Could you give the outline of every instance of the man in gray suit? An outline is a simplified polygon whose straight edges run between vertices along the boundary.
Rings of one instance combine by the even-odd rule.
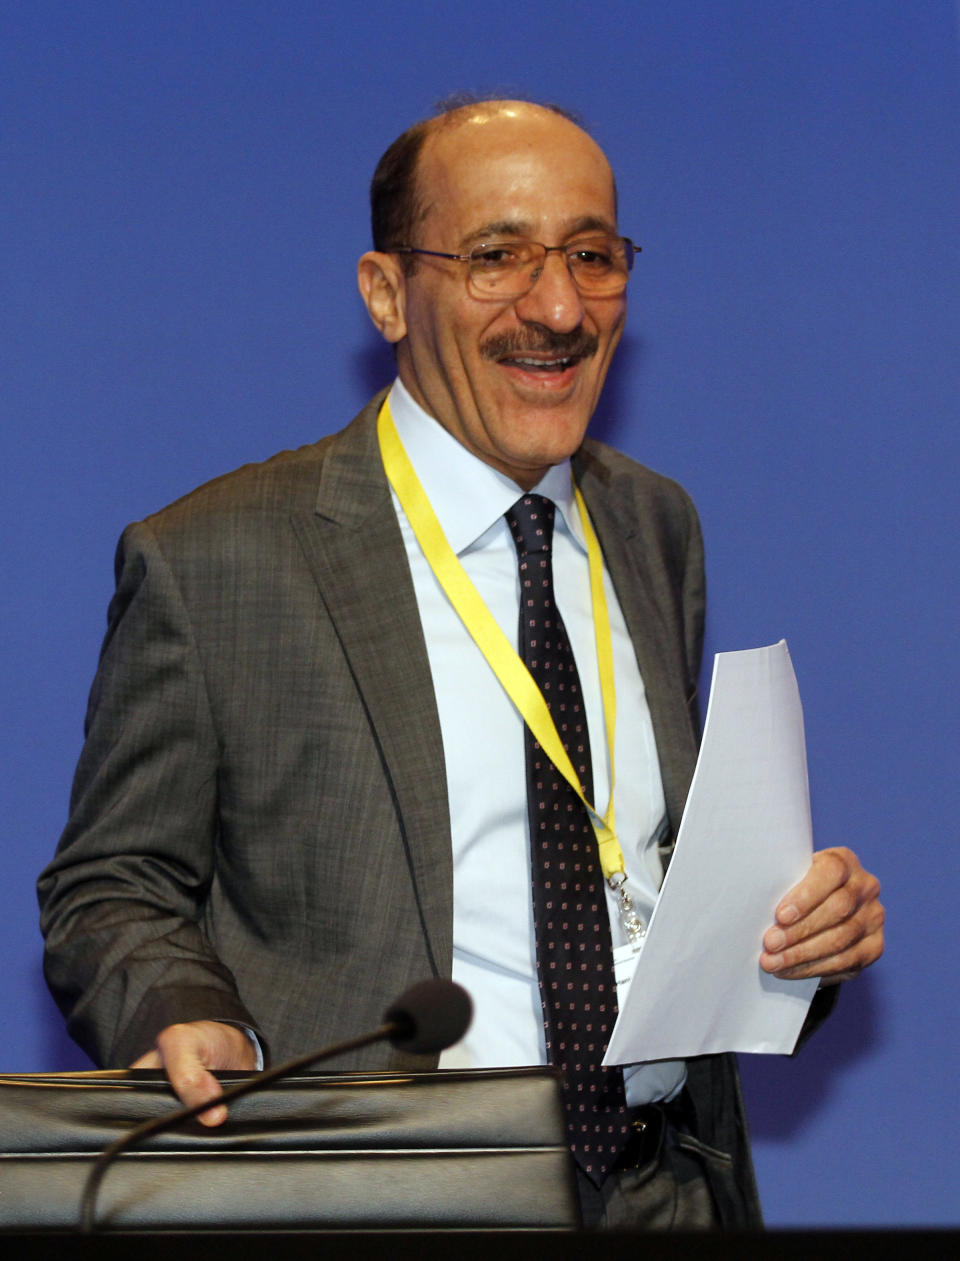
[[[477,1025],[458,1064],[540,1063],[545,1056],[530,913],[523,724],[448,603],[411,527],[412,513],[387,481],[377,425],[381,395],[338,435],[218,479],[125,532],[117,557],[117,583],[65,834],[40,884],[48,979],[75,1037],[99,1063],[163,1067],[184,1102],[216,1099],[215,1069],[254,1069],[259,1049],[277,1060],[378,1024],[386,1001],[416,979],[454,973],[477,995]],[[610,795],[606,746],[583,535],[570,490],[570,467],[599,540],[614,643],[618,822],[636,902],[649,911],[697,757],[695,691],[703,631],[703,562],[695,512],[681,488],[584,437],[623,327],[632,244],[617,235],[614,180],[602,150],[565,115],[526,103],[497,101],[462,107],[409,130],[383,156],[372,186],[375,249],[359,260],[359,288],[375,325],[396,350],[398,377],[389,399],[398,435],[464,568],[503,627],[516,626],[519,587],[503,513],[517,495],[535,490],[556,502],[557,589],[583,680],[598,796]],[[673,1066],[640,1066],[627,1085],[627,1102],[669,1113],[666,1141],[580,1187],[589,1221],[745,1225],[759,1221],[733,1059],[720,1055]],[[879,957],[883,922],[877,883],[846,848],[819,852],[807,876],[779,902],[758,959],[780,977],[823,977],[818,1007],[829,1005],[830,987]],[[368,1048],[343,1068],[431,1067],[389,1049]],[[225,1109],[213,1106],[203,1119],[218,1125]]]

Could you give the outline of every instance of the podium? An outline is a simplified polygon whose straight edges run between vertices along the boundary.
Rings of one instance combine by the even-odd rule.
[[[553,1069],[528,1069],[402,1074],[302,1074],[234,1102],[226,1124],[212,1131],[194,1122],[148,1140],[143,1148],[124,1153],[110,1166],[100,1189],[96,1219],[98,1232],[163,1231],[191,1232],[573,1230],[579,1222],[573,1167],[566,1143],[558,1076]],[[158,1071],[123,1070],[68,1073],[0,1075],[0,1231],[71,1231],[77,1226],[83,1187],[97,1154],[125,1131],[178,1105],[166,1081]],[[244,1075],[217,1074],[226,1086]]]

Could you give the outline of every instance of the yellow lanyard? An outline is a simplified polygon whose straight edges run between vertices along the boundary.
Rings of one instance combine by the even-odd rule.
[[[596,834],[603,873],[617,888],[623,879],[624,861],[614,826],[614,741],[616,710],[612,646],[608,609],[603,588],[602,555],[583,498],[574,482],[573,488],[587,547],[595,636],[610,773],[610,792],[606,815],[602,819],[585,797],[541,691],[514,648],[483,601],[446,538],[399,437],[386,399],[378,415],[378,438],[385,472],[427,561],[448,599],[537,741],[587,808]]]

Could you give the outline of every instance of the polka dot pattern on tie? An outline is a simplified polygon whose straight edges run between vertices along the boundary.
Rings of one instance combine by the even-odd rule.
[[[569,1144],[583,1171],[599,1185],[621,1151],[630,1132],[621,1070],[600,1067],[617,1013],[610,932],[596,838],[587,810],[527,728],[525,738],[537,963],[549,1061],[562,1069]],[[539,495],[525,495],[505,515],[517,549],[520,586],[519,652],[542,692],[587,799],[592,800],[593,787],[589,737],[578,672],[568,637],[553,595],[552,550],[555,504]]]

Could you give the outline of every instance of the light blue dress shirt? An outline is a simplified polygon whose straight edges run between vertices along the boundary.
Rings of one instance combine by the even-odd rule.
[[[442,733],[450,810],[454,871],[453,977],[472,994],[475,1020],[463,1041],[442,1055],[441,1068],[503,1067],[546,1063],[544,1034],[535,958],[522,719],[440,588],[394,495],[425,636]],[[523,493],[514,481],[477,458],[421,409],[398,380],[389,394],[391,411],[401,440],[450,545],[510,642],[516,643],[520,599],[516,552],[503,514]],[[637,662],[613,585],[603,572],[610,615],[617,700],[615,805],[617,828],[632,896],[643,919],[648,921],[662,876],[655,838],[665,807],[652,725]],[[609,773],[585,542],[572,492],[569,462],[551,468],[534,490],[557,504],[553,558],[556,595],[576,659],[587,710],[597,810],[603,815],[609,799]],[[625,1069],[628,1102],[638,1104],[672,1096],[685,1078],[683,1063],[666,1061]],[[614,947],[624,943],[613,893],[606,893]]]

